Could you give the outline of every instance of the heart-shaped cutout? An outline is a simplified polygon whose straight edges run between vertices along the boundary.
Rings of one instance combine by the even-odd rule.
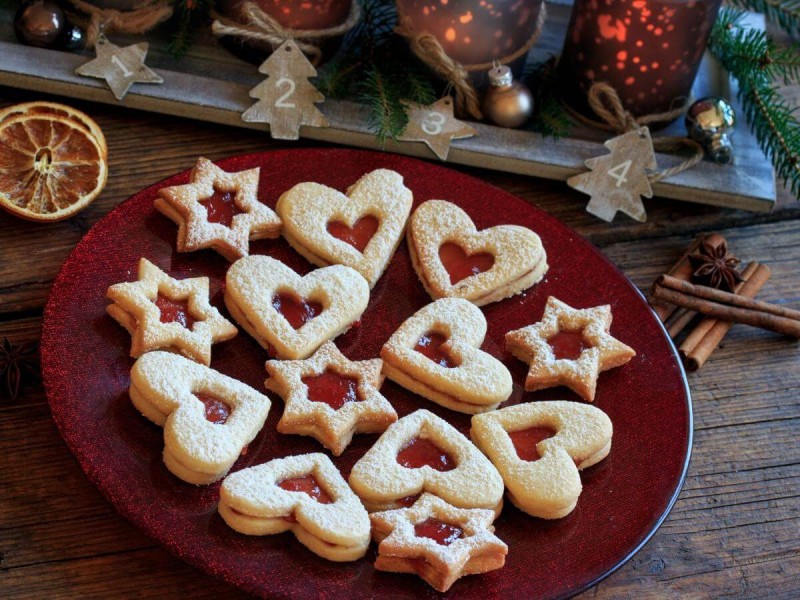
[[[448,297],[464,298],[480,306],[518,294],[541,280],[548,269],[547,258],[539,236],[528,228],[514,225],[501,225],[478,231],[470,218],[459,206],[443,200],[429,200],[418,207],[410,219],[407,236],[412,263],[424,287],[433,299]]]
[[[354,466],[348,481],[370,512],[391,509],[406,505],[422,492],[432,493],[452,505],[461,508],[481,508],[499,511],[504,488],[499,474],[486,457],[461,433],[441,418],[422,408],[402,418],[390,426]]]
[[[281,458],[238,471],[225,479],[220,490],[219,512],[227,524],[237,531],[250,535],[269,535],[291,530],[300,542],[318,555],[333,561],[351,561],[362,557],[366,552],[370,538],[370,524],[368,514],[330,459],[320,452]]]
[[[365,279],[351,268],[338,265],[315,270],[304,276],[299,275],[281,262],[266,256],[249,256],[236,261],[230,268],[226,276],[225,303],[234,319],[274,357],[282,359],[303,359],[311,355],[321,344],[342,334],[360,318],[369,300],[369,287]]]
[[[403,177],[394,171],[378,169],[363,176],[344,193],[320,184],[308,182],[296,185],[279,198],[276,209],[284,224],[283,235],[296,250],[311,262],[319,266],[339,264],[351,267],[360,273],[372,288],[384,271],[401,240],[413,201],[412,193],[403,183]]]
[[[251,442],[262,428],[271,404],[267,397],[246,385],[205,366],[171,352],[156,351],[143,354],[132,367],[129,394],[134,405],[145,417],[164,428],[164,461],[168,469],[179,478],[193,484],[208,484],[218,480],[226,474],[247,444]]]
[[[518,508],[534,516],[548,519],[563,518],[574,509],[582,489],[579,470],[593,465],[605,458],[610,450],[613,431],[611,421],[603,411],[591,405],[566,401],[542,401],[521,404],[472,417],[471,438],[497,468],[504,480],[509,497]]]
[[[487,328],[485,317],[479,308],[466,300],[455,298],[445,298],[427,305],[406,320],[395,332],[381,349],[381,357],[384,361],[384,373],[392,380],[415,393],[450,409],[470,414],[492,410],[509,397],[512,390],[511,374],[502,363],[487,353],[480,350]]]

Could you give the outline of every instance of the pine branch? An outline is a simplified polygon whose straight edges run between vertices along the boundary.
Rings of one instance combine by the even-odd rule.
[[[534,99],[534,113],[528,128],[547,137],[557,139],[568,136],[573,125],[573,122],[561,103],[558,94],[557,60],[554,56],[545,61],[527,66],[523,76],[523,80],[532,92]]]
[[[195,40],[196,32],[200,30],[214,8],[215,0],[175,0],[174,5],[174,12],[172,20],[176,23],[176,27],[168,46],[168,50],[173,57],[177,59],[185,55]]]
[[[791,35],[800,35],[800,0],[730,0],[729,3],[738,8],[754,12],[762,13],[770,20],[776,23]]]
[[[797,107],[790,105],[774,83],[776,79],[788,79],[799,75],[800,57],[795,49],[777,49],[771,40],[761,31],[745,30],[742,25],[743,14],[737,10],[725,9],[721,13],[712,31],[709,46],[711,52],[720,63],[739,83],[738,98],[742,106],[745,119],[752,130],[761,148],[771,161],[779,177],[796,197],[800,197],[800,123],[796,115]]]
[[[389,138],[396,139],[405,128],[408,122],[407,110],[402,100],[402,95],[396,87],[398,83],[385,75],[373,65],[368,71],[358,96],[359,101],[370,106],[371,112],[369,123],[369,128],[374,131],[380,144],[384,145]]]

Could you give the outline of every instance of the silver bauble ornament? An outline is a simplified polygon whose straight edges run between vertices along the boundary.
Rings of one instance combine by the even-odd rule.
[[[736,116],[733,108],[724,98],[714,97],[708,97],[697,101],[690,106],[686,114],[685,123],[689,136],[703,146],[707,155],[720,164],[731,164],[733,160],[733,148],[730,138],[736,122]]]
[[[515,128],[522,126],[532,115],[534,106],[532,94],[526,86],[513,80],[513,76],[508,66],[495,66],[488,73],[490,84],[484,95],[482,102],[482,110],[485,117],[493,123],[502,127]]]

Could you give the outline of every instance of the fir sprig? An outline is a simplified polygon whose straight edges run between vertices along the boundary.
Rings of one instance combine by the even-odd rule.
[[[763,13],[771,21],[775,22],[787,32],[792,35],[800,35],[800,0],[730,0],[730,4],[738,8],[754,12]]]
[[[185,55],[193,43],[197,32],[201,29],[214,7],[215,0],[175,0],[173,3],[174,7],[173,20],[175,24],[175,28],[168,46],[168,50],[176,59]]]
[[[557,58],[553,56],[547,60],[541,62],[528,65],[523,76],[523,80],[532,92],[534,99],[534,112],[529,129],[555,140],[569,135],[574,124],[559,99],[559,85],[557,71]]]
[[[791,190],[796,197],[800,197],[800,122],[797,117],[797,107],[792,105],[783,97],[775,84],[776,80],[790,80],[800,76],[800,55],[794,47],[779,49],[763,31],[747,29],[741,24],[745,14],[733,9],[724,9],[720,14],[711,33],[709,50],[727,71],[737,80],[739,85],[738,98],[742,106],[745,119],[752,130],[761,148],[772,162],[779,177]]]

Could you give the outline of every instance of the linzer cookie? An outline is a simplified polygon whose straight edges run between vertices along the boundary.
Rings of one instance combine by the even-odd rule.
[[[567,386],[587,401],[593,401],[600,372],[623,365],[636,355],[634,350],[609,334],[612,317],[610,305],[606,305],[585,309],[575,309],[553,297],[549,296],[541,322],[506,333],[506,346],[516,357],[530,365],[524,388],[531,391],[563,385]]]
[[[172,278],[143,257],[139,262],[138,281],[115,284],[108,289],[107,295],[113,302],[106,311],[132,335],[130,355],[136,357],[153,350],[166,350],[177,352],[206,365],[210,364],[212,344],[230,339],[236,335],[237,329],[218,312],[209,302],[209,280],[206,276],[180,280]]]
[[[416,574],[439,592],[446,592],[461,576],[484,573],[504,567],[508,547],[494,533],[493,521],[495,516],[491,510],[479,509],[464,509],[453,507],[434,495],[424,493],[411,507],[370,514],[373,537],[379,544],[375,569],[383,571]]]
[[[207,248],[214,249],[231,262],[249,254],[249,240],[279,237],[282,224],[278,216],[258,199],[259,168],[233,173],[226,172],[207,159],[200,157],[191,175],[190,183],[161,189],[154,207],[178,225],[177,249],[181,252],[189,252]]]
[[[353,561],[365,555],[370,539],[370,522],[366,511],[330,459],[321,452],[281,458],[231,474],[223,482],[220,492],[219,513],[228,525],[237,531],[249,535],[270,535],[291,531],[301,543],[313,552],[331,561]]]
[[[308,182],[296,185],[280,197],[276,209],[284,224],[284,237],[302,256],[320,267],[339,263],[357,270],[373,288],[391,259],[402,237],[412,204],[413,194],[403,183],[403,177],[395,171],[380,169],[366,174],[350,187],[345,194],[320,184]]]
[[[360,318],[369,300],[369,287],[365,279],[351,268],[339,265],[318,269],[304,276],[299,275],[281,262],[266,256],[249,256],[236,261],[229,269],[226,278],[225,303],[234,319],[274,357],[281,359],[304,359],[311,355],[323,343],[344,333]]]
[[[610,450],[613,430],[611,422],[605,413],[594,406],[569,401],[543,401],[522,404],[473,417],[471,435],[474,442],[491,460],[503,477],[511,501],[520,509],[534,516],[549,519],[563,518],[574,509],[582,489],[579,471],[597,463],[606,457]]]
[[[318,440],[335,455],[340,455],[351,441],[354,433],[372,433],[384,431],[389,425],[397,420],[397,414],[389,402],[379,391],[383,378],[381,373],[382,361],[378,359],[363,361],[350,361],[341,353],[333,342],[326,342],[309,359],[297,361],[270,360],[265,364],[269,377],[265,383],[266,387],[283,397],[285,404],[283,415],[277,427],[280,433],[307,435]]]
[[[450,409],[470,414],[493,410],[510,396],[512,389],[511,375],[502,363],[490,355],[480,350],[487,328],[486,321],[480,309],[466,300],[448,297],[426,305],[403,323],[382,348],[381,357],[384,361],[384,373],[391,379],[409,390]]]
[[[209,368],[172,353],[157,351],[147,353],[136,361],[131,372],[130,397],[134,405],[145,417],[164,428],[164,463],[173,474],[187,482],[197,484],[213,483],[225,475],[246,446],[251,442],[262,428],[270,408],[270,399],[245,384]]]
[[[481,306],[518,294],[540,281],[548,269],[547,258],[539,236],[528,228],[514,225],[501,225],[478,231],[469,216],[455,204],[440,200],[429,200],[418,207],[411,217],[407,231],[408,246],[413,265],[422,284],[433,299],[448,297],[462,298]]]
[[[486,457],[465,437],[452,426],[429,411],[420,409],[402,418],[388,428],[369,451],[353,466],[348,482],[370,512],[410,506],[424,490],[459,508],[479,508],[491,510],[498,514],[502,506],[503,485],[501,477]]]

